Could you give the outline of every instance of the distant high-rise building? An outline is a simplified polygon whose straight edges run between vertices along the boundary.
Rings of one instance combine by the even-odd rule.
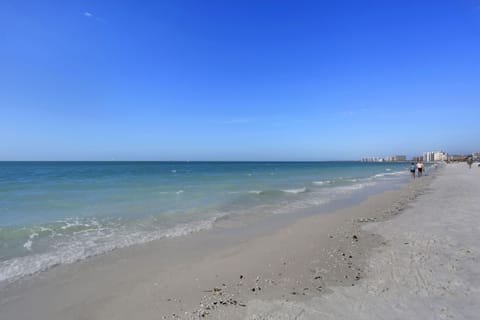
[[[448,158],[449,161],[464,161],[466,160],[466,156],[464,155],[450,155]]]
[[[375,162],[394,161],[406,161],[406,156],[404,155],[397,155],[393,156],[390,156],[385,158],[381,157],[365,157],[360,160],[363,162]]]
[[[439,151],[434,153],[434,161],[447,161],[448,159],[448,155],[447,153],[442,151]]]
[[[385,159],[380,157],[365,157],[360,161],[365,162],[381,162],[385,161]]]
[[[434,160],[434,152],[424,152],[423,155],[423,161],[426,162],[433,162]]]
[[[392,156],[392,161],[406,161],[406,156],[404,155],[394,155],[396,156]]]
[[[447,153],[443,151],[430,151],[428,152],[424,152],[423,155],[423,161],[426,162],[443,161],[447,161],[448,159],[448,153]]]

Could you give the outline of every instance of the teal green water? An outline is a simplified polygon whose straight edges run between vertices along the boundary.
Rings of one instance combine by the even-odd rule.
[[[61,263],[69,263],[114,249],[165,237],[180,236],[212,227],[219,218],[257,214],[269,215],[288,214],[300,210],[322,206],[340,197],[347,197],[358,191],[389,181],[408,178],[407,163],[320,162],[0,162],[0,281],[16,279]]]

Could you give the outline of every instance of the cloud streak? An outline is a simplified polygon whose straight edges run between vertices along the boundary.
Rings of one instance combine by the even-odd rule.
[[[104,19],[98,17],[91,12],[87,11],[86,10],[83,14],[83,16],[87,18],[88,19],[92,19],[96,21],[100,22],[104,24],[108,24],[107,23]]]

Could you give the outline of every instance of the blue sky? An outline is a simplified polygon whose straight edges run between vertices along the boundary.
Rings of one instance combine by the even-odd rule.
[[[416,155],[428,150],[443,150],[453,153],[467,153],[480,150],[480,1],[467,0],[435,1],[182,1],[4,1],[0,5],[0,160],[342,160],[398,154]]]

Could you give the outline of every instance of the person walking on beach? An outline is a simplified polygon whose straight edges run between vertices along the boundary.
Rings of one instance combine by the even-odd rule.
[[[414,162],[412,162],[410,168],[411,176],[412,174],[413,179],[415,179],[415,176],[416,166]]]
[[[421,177],[423,173],[423,170],[424,166],[422,161],[421,161],[419,162],[418,162],[416,166],[417,166],[418,173],[418,177]]]
[[[467,162],[467,163],[469,167],[469,169],[471,169],[473,162],[473,158],[472,157],[468,157]]]

